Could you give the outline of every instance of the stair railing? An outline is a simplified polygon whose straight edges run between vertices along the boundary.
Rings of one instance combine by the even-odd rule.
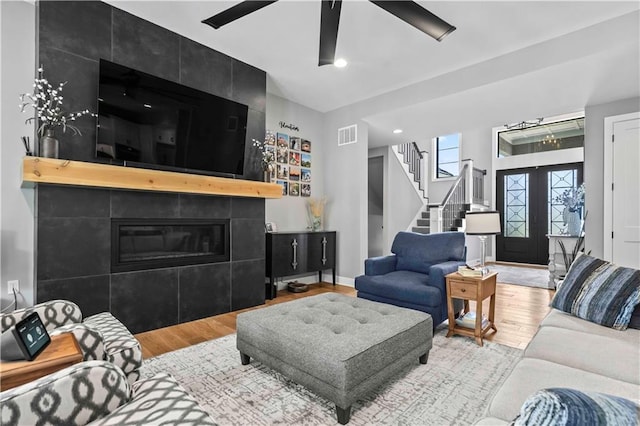
[[[464,207],[467,196],[467,182],[468,184],[467,172],[469,165],[465,163],[458,177],[449,190],[440,206],[438,206],[438,227],[437,232],[450,231],[456,228],[455,223],[456,219],[459,219],[459,213],[464,210]]]
[[[408,165],[409,172],[413,177],[413,181],[417,183],[419,188],[422,192],[424,198],[428,198],[426,195],[426,174],[425,172],[426,168],[424,163],[426,151],[421,151],[415,142],[396,145],[397,147],[398,153],[402,155],[404,163]]]
[[[472,200],[471,200],[473,204],[484,204],[484,176],[486,175],[487,171],[483,169],[479,169],[473,166],[472,171],[472,183],[473,181],[472,190]]]

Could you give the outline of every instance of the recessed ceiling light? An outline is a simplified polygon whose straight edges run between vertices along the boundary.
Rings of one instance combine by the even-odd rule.
[[[153,107],[149,104],[145,104],[147,103],[143,104],[144,107],[148,108],[152,108]]]
[[[338,67],[339,68],[343,68],[347,66],[348,62],[343,58],[340,58],[334,61],[334,66]]]
[[[399,134],[403,132],[403,130],[401,129],[394,129],[393,132],[395,134]]]

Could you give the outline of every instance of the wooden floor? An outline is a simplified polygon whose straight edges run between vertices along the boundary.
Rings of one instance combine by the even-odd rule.
[[[328,283],[319,283],[310,286],[310,291],[303,293],[291,293],[284,290],[279,292],[277,298],[267,301],[265,305],[206,318],[194,321],[138,334],[134,336],[141,342],[144,359],[237,332],[236,331],[236,317],[239,313],[301,298],[328,292],[336,292],[356,297],[355,288],[339,285],[334,286]],[[540,322],[549,311],[548,305],[553,295],[551,290],[498,283],[497,287],[495,319],[498,332],[487,335],[484,339],[523,350],[533,336]],[[488,298],[483,306],[483,312],[488,312]]]

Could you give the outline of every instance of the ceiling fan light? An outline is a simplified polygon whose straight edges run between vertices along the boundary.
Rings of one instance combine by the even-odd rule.
[[[348,62],[343,58],[339,58],[334,61],[334,66],[338,68],[343,68],[347,66]]]

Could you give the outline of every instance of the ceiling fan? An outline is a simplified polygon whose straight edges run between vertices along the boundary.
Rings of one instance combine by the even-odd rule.
[[[413,1],[380,1],[368,0],[374,4],[439,41],[457,28],[451,25]],[[321,11],[320,43],[319,54],[319,66],[335,63],[334,62],[342,0],[322,0]],[[202,22],[216,29],[235,20],[254,12],[275,2],[278,0],[264,1],[246,0],[226,10],[204,20]]]

